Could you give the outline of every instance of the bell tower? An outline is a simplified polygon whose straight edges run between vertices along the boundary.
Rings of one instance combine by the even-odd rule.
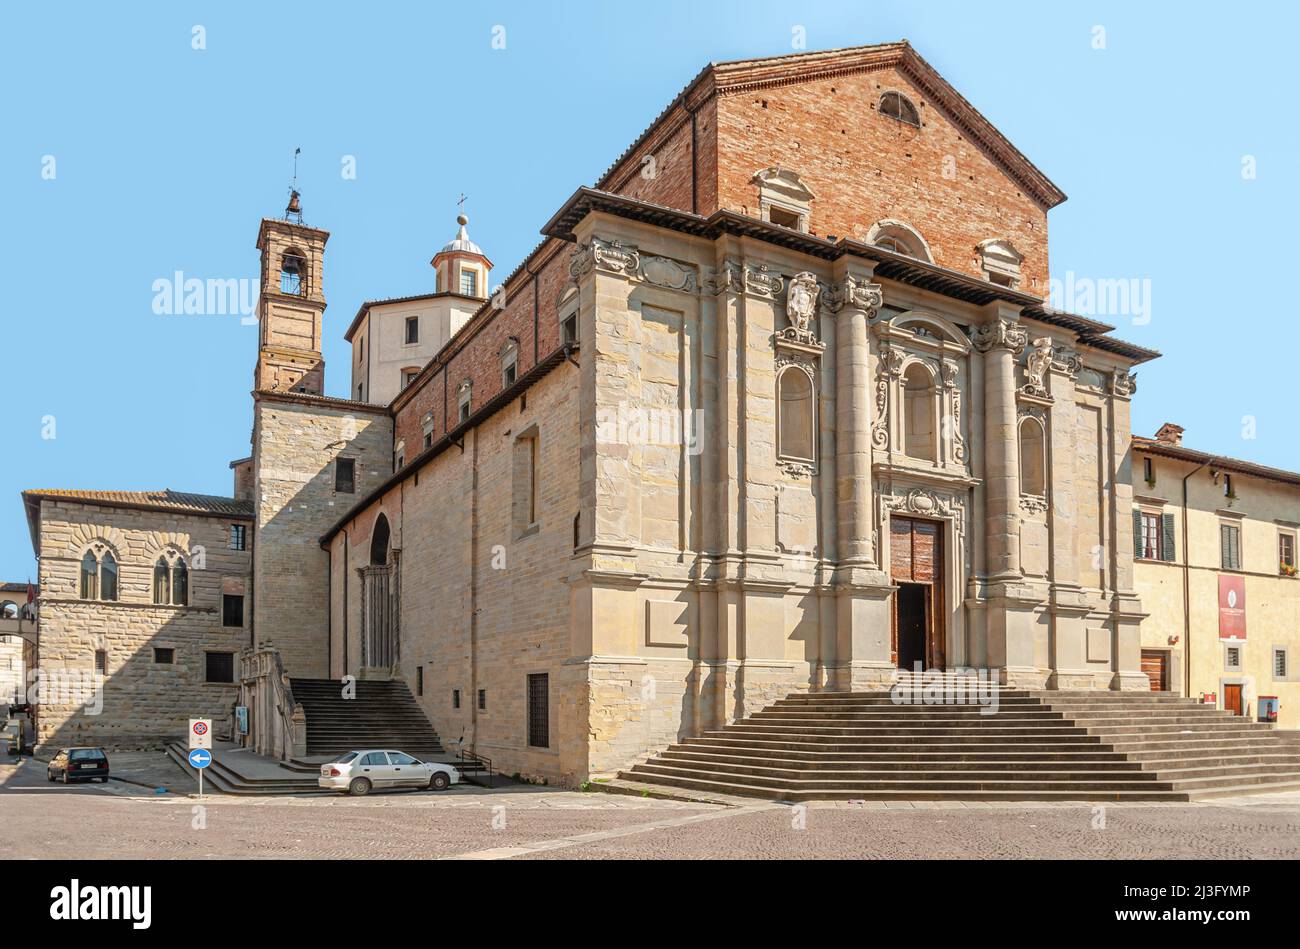
[[[254,389],[260,391],[290,391],[321,395],[324,389],[324,362],[322,356],[323,315],[326,305],[322,287],[324,249],[329,233],[303,224],[298,192],[293,190],[283,219],[262,219],[256,245],[260,253],[260,290],[258,306],[259,352],[255,370]]]

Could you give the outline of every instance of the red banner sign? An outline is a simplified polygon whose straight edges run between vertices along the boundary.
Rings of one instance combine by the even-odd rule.
[[[1246,639],[1246,606],[1244,577],[1232,575],[1220,575],[1218,591],[1219,595],[1219,634],[1221,639]]]

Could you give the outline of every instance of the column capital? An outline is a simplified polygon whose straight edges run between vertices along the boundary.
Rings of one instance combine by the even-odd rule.
[[[995,349],[1006,349],[1018,356],[1025,348],[1028,342],[1028,331],[1018,322],[1000,316],[992,321],[975,327],[972,340],[974,348],[983,354]]]
[[[838,314],[844,310],[866,312],[868,320],[875,317],[883,302],[882,286],[849,273],[839,282],[831,285],[824,294],[824,304],[831,313]]]

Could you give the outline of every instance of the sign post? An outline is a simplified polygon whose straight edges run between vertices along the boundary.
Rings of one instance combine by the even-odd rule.
[[[210,764],[212,760],[212,723],[210,719],[201,718],[189,719],[188,739],[189,743],[189,752],[188,759],[191,766],[198,770],[199,778],[199,797],[203,796],[203,772]]]

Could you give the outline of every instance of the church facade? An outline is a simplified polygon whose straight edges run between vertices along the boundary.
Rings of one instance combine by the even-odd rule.
[[[1151,689],[1143,654],[1147,612],[1136,591],[1130,417],[1134,367],[1159,354],[1116,338],[1108,324],[1047,308],[1047,212],[1065,196],[905,43],[708,65],[592,188],[580,188],[543,227],[544,242],[489,293],[490,262],[465,229],[433,258],[433,292],[363,304],[350,328],[349,399],[324,395],[325,232],[290,218],[262,221],[258,234],[262,276],[251,455],[232,464],[251,555],[229,571],[248,585],[247,650],[273,653],[292,678],[403,677],[442,736],[493,758],[502,771],[570,784],[613,771],[684,736],[735,720],[793,691],[888,689],[902,670],[990,669],[999,681],[1029,689]],[[75,585],[58,573],[103,533],[51,518],[66,501],[27,495],[44,592]],[[42,610],[42,655],[87,636]],[[46,741],[70,727],[100,728],[67,708],[41,717]]]

